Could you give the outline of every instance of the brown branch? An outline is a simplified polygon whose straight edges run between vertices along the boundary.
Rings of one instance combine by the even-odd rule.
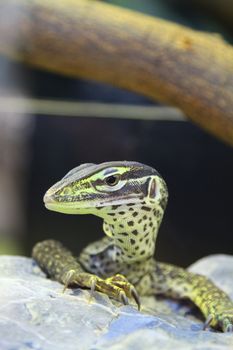
[[[143,94],[155,100],[178,107],[192,120],[221,139],[233,146],[233,48],[227,44],[218,36],[197,32],[175,24],[95,1],[87,0],[1,0],[0,5],[0,52],[13,58],[41,68],[75,77],[80,77],[102,81]]]

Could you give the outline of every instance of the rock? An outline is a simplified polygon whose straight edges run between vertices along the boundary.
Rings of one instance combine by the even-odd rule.
[[[99,293],[95,293],[94,297],[90,302],[90,294],[88,290],[70,289],[62,294],[62,286],[58,283],[47,279],[32,259],[22,257],[0,256],[0,263],[0,306],[1,310],[0,319],[0,350],[101,350],[106,349],[110,350],[131,349],[196,350],[219,350],[233,349],[233,335],[215,332],[210,330],[206,331],[202,330],[203,321],[196,317],[190,306],[181,302],[165,300],[156,300],[152,297],[142,299],[142,312],[138,312],[135,306],[124,306]],[[213,280],[233,297],[233,256],[217,255],[202,259],[190,267],[190,270],[201,273],[203,272]]]

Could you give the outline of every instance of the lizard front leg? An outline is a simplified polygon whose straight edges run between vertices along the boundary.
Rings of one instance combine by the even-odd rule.
[[[91,244],[85,248],[80,257],[87,270],[88,270],[104,277],[109,273],[112,274],[117,271],[125,275],[130,282],[135,286],[140,295],[159,294],[177,299],[186,298],[192,301],[200,310],[203,314],[206,320],[204,328],[210,325],[216,328],[220,328],[224,331],[232,331],[233,317],[233,303],[227,295],[213,284],[211,281],[204,276],[192,273],[182,268],[167,264],[156,262],[153,258],[143,261],[134,263],[130,265],[117,263],[117,259],[113,262],[114,250],[118,248],[110,243],[109,239],[105,238],[100,241]]]
[[[71,252],[58,241],[54,240],[47,240],[38,243],[33,247],[32,256],[34,258],[41,268],[48,276],[64,285],[64,290],[68,287],[77,285],[81,287],[91,288],[92,293],[97,290],[106,294],[109,296],[119,300],[125,304],[128,304],[128,298],[133,297],[140,308],[139,297],[133,285],[129,283],[125,277],[119,274],[103,279],[94,274],[86,272],[78,261],[74,257]]]
[[[155,263],[154,269],[147,278],[150,282],[147,289],[147,293],[163,294],[163,295],[178,299],[182,298],[186,298],[190,300],[200,309],[206,320],[204,328],[208,327],[209,325],[215,328],[220,329],[224,332],[233,332],[233,303],[227,294],[214,285],[207,277],[189,272],[187,270],[171,265],[163,263]],[[145,286],[145,280],[140,282]],[[140,293],[141,286],[139,284],[138,289]]]

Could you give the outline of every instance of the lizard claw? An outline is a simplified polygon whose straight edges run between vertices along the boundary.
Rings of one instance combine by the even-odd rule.
[[[207,318],[205,322],[204,321],[203,330],[206,330],[209,326],[213,320],[214,318],[214,317],[211,313]]]
[[[94,275],[91,279],[90,293],[89,302],[90,303],[94,295],[94,294],[96,287],[97,279]]]
[[[63,293],[65,293],[66,290],[73,281],[73,279],[75,275],[75,270],[72,269],[70,270],[63,275],[63,280],[64,286],[62,292]]]
[[[125,305],[129,304],[128,298],[133,298],[137,305],[140,311],[140,301],[139,296],[134,286],[130,283],[128,281],[123,275],[118,274],[113,276],[106,279],[102,279],[95,275],[87,273],[77,273],[74,268],[66,271],[62,277],[62,282],[64,283],[64,287],[63,292],[71,285],[79,285],[82,287],[86,287],[90,289],[90,294],[89,303],[93,297],[95,290],[103,293],[113,298],[121,301]]]
[[[129,303],[128,299],[124,291],[121,290],[119,294],[119,298],[121,302],[123,302],[124,305],[128,305]]]
[[[225,332],[227,332],[232,333],[233,331],[233,325],[232,324],[228,324],[226,327]]]
[[[91,283],[91,288],[90,289],[91,293],[91,297],[93,297],[96,286],[97,280],[97,278],[93,277]]]
[[[233,310],[230,310],[228,309],[221,312],[214,314],[210,314],[207,318],[202,329],[205,330],[210,326],[214,327],[215,328],[220,329],[224,332],[232,333],[233,331]]]
[[[140,299],[138,294],[135,288],[136,287],[131,286],[130,288],[130,292],[136,303],[138,307],[138,310],[140,310],[141,306]]]
[[[128,298],[133,298],[135,301],[138,307],[139,310],[140,308],[140,301],[139,296],[136,290],[132,284],[128,282],[128,280],[122,275],[118,274],[104,280],[99,278],[98,277],[95,285],[95,289],[115,299],[119,300],[124,304],[128,306],[129,302]]]
[[[109,283],[120,291],[120,295],[124,295],[123,300],[121,296],[121,301],[125,304],[128,304],[128,299],[129,298],[133,298],[135,301],[138,307],[138,310],[140,310],[140,305],[141,307],[139,296],[134,286],[130,283],[128,281],[123,275],[119,274],[118,274],[106,279],[107,284],[108,283]],[[127,303],[125,297],[128,297],[127,299]]]

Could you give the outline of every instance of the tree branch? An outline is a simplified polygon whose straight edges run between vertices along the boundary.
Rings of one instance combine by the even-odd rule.
[[[81,0],[1,0],[0,5],[0,52],[13,58],[34,66],[74,77],[81,77],[100,81],[143,94],[155,100],[178,107],[193,121],[226,142],[233,145],[233,48],[222,40],[219,36],[202,33],[165,21],[95,1]]]

